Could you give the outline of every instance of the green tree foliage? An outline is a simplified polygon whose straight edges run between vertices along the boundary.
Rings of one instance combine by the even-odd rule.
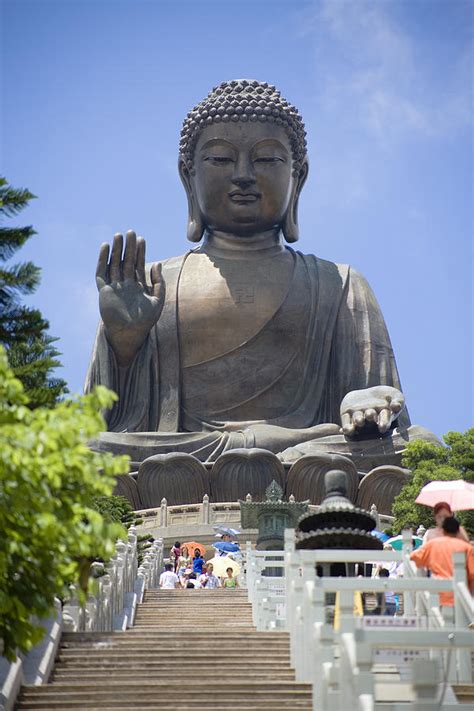
[[[33,617],[44,618],[52,610],[55,596],[67,596],[67,585],[78,584],[84,595],[87,590],[91,562],[98,558],[106,561],[113,554],[116,538],[125,534],[123,527],[104,518],[92,505],[96,497],[109,496],[115,484],[115,476],[128,471],[128,458],[92,452],[87,443],[106,427],[100,412],[111,405],[116,396],[105,388],[99,387],[90,395],[62,402],[54,408],[29,409],[27,397],[21,384],[8,366],[5,352],[0,346],[0,531],[0,645],[6,658],[13,659],[18,651],[27,652],[42,636],[43,630]]]
[[[143,521],[136,516],[134,509],[126,497],[113,495],[111,496],[102,496],[94,498],[93,506],[98,511],[109,521],[120,523],[127,529],[132,525],[138,525]]]
[[[132,525],[139,526],[144,519],[138,518],[131,504],[125,497],[112,495],[113,496],[103,496],[95,498],[93,505],[107,520],[120,523],[127,529]],[[146,551],[152,544],[154,540],[153,536],[146,534],[137,536],[137,549],[138,565],[142,563]]]
[[[31,262],[3,266],[36,232],[32,227],[0,226],[0,342],[7,350],[8,358],[16,376],[21,380],[29,398],[28,407],[33,408],[43,406],[52,407],[61,395],[67,392],[65,380],[51,377],[51,371],[61,365],[58,359],[59,353],[53,344],[57,340],[48,335],[49,325],[39,310],[25,306],[21,301],[23,296],[33,294],[40,282],[40,269]],[[10,186],[4,178],[0,176],[0,220],[12,218],[25,208],[35,196],[26,189],[17,189]]]
[[[463,479],[474,484],[474,428],[468,430],[464,433],[456,432],[448,432],[443,438],[447,446],[443,447],[420,441],[410,442],[403,457],[403,465],[411,470],[413,475],[410,481],[404,486],[394,502],[393,511],[395,518],[393,530],[398,532],[404,528],[411,528],[416,529],[420,524],[428,528],[433,526],[432,509],[414,502],[423,487],[431,481]],[[474,536],[474,511],[459,512],[458,517],[470,534]]]

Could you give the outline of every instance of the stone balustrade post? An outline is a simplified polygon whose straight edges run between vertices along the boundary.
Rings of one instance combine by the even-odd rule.
[[[102,603],[103,631],[111,631],[113,628],[113,611],[112,588],[112,579],[110,574],[107,571],[101,580],[102,584]]]
[[[126,561],[127,547],[124,541],[119,540],[116,545],[117,571],[116,588],[117,586],[116,597],[116,613],[121,613],[124,606],[124,587],[126,571]]]
[[[376,529],[379,530],[380,526],[380,518],[376,505],[373,503],[370,508],[370,512],[373,517],[375,518],[376,524]]]
[[[126,546],[126,561],[124,581],[124,592],[127,593],[131,592],[133,585],[133,565],[134,553],[132,544],[127,539]]]
[[[85,631],[97,631],[98,627],[98,607],[99,603],[97,597],[94,595],[88,595],[87,598],[86,603],[84,607],[85,611],[85,626],[84,624]]]
[[[117,608],[116,593],[117,565],[116,557],[114,554],[111,558],[106,565],[106,570],[110,578],[111,587],[110,596],[111,610],[112,618],[118,612]]]
[[[210,508],[209,495],[205,494],[202,501],[201,514],[201,522],[204,524],[209,524],[210,522]]]
[[[464,611],[460,596],[460,590],[458,586],[466,586],[467,591],[466,557],[465,553],[460,552],[453,555],[453,567],[454,611],[455,627],[458,629],[464,629],[472,622],[472,618],[468,618]],[[472,683],[473,678],[470,649],[458,649],[456,653],[457,660],[458,683]]]
[[[412,669],[412,686],[415,698],[413,703],[416,709],[420,711],[428,711],[439,706],[437,700],[439,687],[440,671],[438,667],[438,663],[434,660],[422,659],[414,659]]]
[[[357,666],[359,671],[357,680],[358,688],[358,695],[362,694],[374,697],[375,695],[373,667],[373,653],[372,646],[365,641],[364,630],[355,630],[354,634],[355,640],[355,647],[357,655]]]
[[[353,632],[355,628],[354,601],[355,596],[353,590],[342,590],[338,592],[339,598],[339,612],[340,626],[339,628],[341,632]]]
[[[155,540],[151,548],[151,568],[150,583],[150,587],[156,587],[158,583],[159,575],[161,571],[160,568],[160,560],[161,546],[159,541]]]
[[[314,581],[308,580],[304,582],[303,591],[302,618],[303,625],[302,634],[302,644],[304,651],[302,662],[302,678],[307,682],[311,682],[311,668],[314,660],[313,655],[314,651],[313,646],[313,635],[312,633],[314,621],[313,616],[313,607],[312,603],[315,585]]]
[[[80,607],[78,598],[76,593],[77,587],[73,585],[69,585],[69,598],[63,608],[63,626],[65,631],[72,632],[76,632],[80,630]]]
[[[167,527],[168,523],[168,519],[167,502],[166,498],[161,499],[160,512],[160,527]]]
[[[95,605],[94,613],[89,620],[89,629],[96,631],[102,631],[102,619],[103,615],[102,604],[102,578],[105,568],[103,562],[96,561],[91,564],[91,572],[93,583],[95,590],[93,594]]]

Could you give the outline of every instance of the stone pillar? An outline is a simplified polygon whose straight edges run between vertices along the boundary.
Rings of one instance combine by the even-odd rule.
[[[161,499],[160,514],[160,527],[167,527],[168,524],[167,519],[167,502],[166,498]]]
[[[209,497],[206,493],[203,498],[202,504],[201,515],[201,522],[204,524],[209,524],[210,522],[210,508]]]
[[[372,504],[370,508],[370,512],[373,517],[375,518],[376,524],[376,529],[379,530],[380,528],[380,519],[377,508],[375,504]]]

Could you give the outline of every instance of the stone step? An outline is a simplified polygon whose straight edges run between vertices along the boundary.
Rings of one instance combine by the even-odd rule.
[[[452,687],[457,699],[460,704],[472,704],[472,708],[474,709],[474,684],[459,684]]]
[[[119,638],[104,638],[81,640],[61,641],[62,648],[87,647],[95,647],[106,648],[110,646],[119,647],[135,647],[139,645],[148,645],[154,641],[158,641],[163,642],[163,635],[154,635]],[[288,641],[281,638],[271,639],[262,639],[255,635],[249,635],[241,634],[237,635],[227,634],[223,638],[219,640],[219,646],[228,647],[232,647],[237,644],[250,645],[258,645],[267,647],[282,646],[288,646]],[[191,637],[194,646],[199,646],[199,644],[208,644],[212,638],[209,634],[203,635],[204,634],[195,635],[193,632],[190,638],[190,635],[176,638],[172,636],[165,638],[167,647],[173,646],[180,647],[184,643],[189,642]]]
[[[146,672],[150,674],[168,674],[176,672],[176,665],[173,660],[168,661],[150,662],[145,665],[134,661],[126,662],[106,660],[95,660],[91,661],[58,662],[54,669],[59,673],[76,674],[101,672],[113,674],[119,673],[122,679],[128,678],[128,673],[132,678],[135,672]],[[233,662],[229,667],[235,676],[251,674],[261,675],[274,674],[275,678],[280,678],[281,674],[287,671],[291,674],[294,673],[287,660],[275,661],[261,661],[257,664],[250,660],[246,662]],[[222,668],[222,660],[219,664],[202,669],[200,673],[211,672],[216,677],[221,675],[216,672]]]
[[[153,640],[140,640],[135,643],[129,640],[117,642],[112,640],[106,642],[86,643],[67,643],[61,645],[61,650],[68,651],[76,651],[80,652],[84,650],[102,651],[106,653],[114,650],[135,651],[139,652],[149,650],[150,644]],[[222,655],[233,650],[243,652],[243,653],[257,651],[272,651],[288,650],[288,645],[283,641],[269,641],[240,639],[238,640],[228,640],[224,643],[219,645],[219,650]],[[197,639],[192,638],[192,648],[203,647],[207,648],[210,644],[209,635],[207,638]],[[173,653],[183,648],[183,643],[169,640],[166,643],[167,650]],[[156,641],[162,641],[158,637]]]
[[[61,639],[61,643],[66,644],[76,643],[77,644],[116,641],[121,642],[131,642],[133,645],[143,641],[149,642],[157,639],[157,633],[153,630],[146,630],[133,628],[124,632],[67,632],[62,635]],[[282,642],[289,643],[288,632],[258,632],[255,629],[251,630],[244,629],[243,631],[233,630],[226,633],[222,641],[237,641],[241,639],[257,639],[268,644],[272,642]],[[181,628],[177,629],[169,626],[168,631],[172,638],[168,641],[177,640],[184,642],[189,640],[189,631]],[[193,629],[192,635],[194,640],[204,639],[209,640],[209,635],[206,629]],[[221,640],[219,637],[219,644]]]
[[[276,677],[281,681],[295,681],[294,671],[288,668],[277,670],[270,668],[266,671],[256,670],[250,666],[237,671],[232,665],[232,668],[224,671],[219,669],[199,670],[199,681],[212,686],[217,677],[220,683],[230,683],[239,681],[243,686],[248,682],[272,683]],[[77,683],[90,685],[97,684],[105,680],[112,683],[124,681],[124,669],[70,669],[58,668],[53,673],[51,683]],[[164,683],[168,682],[172,671],[171,667],[165,669],[161,668],[152,669],[148,668],[135,668],[132,672],[128,666],[128,676],[135,681],[146,681],[155,680]]]
[[[133,711],[188,711],[196,706],[202,706],[211,689],[213,711],[312,711],[311,686],[296,682],[290,663],[289,638],[286,632],[257,632],[253,626],[251,610],[245,591],[220,591],[146,591],[144,603],[138,606],[135,627],[124,632],[66,633],[62,636],[61,645],[50,683],[42,686],[23,686],[16,711]],[[186,678],[177,680],[177,670],[186,670]]]
[[[41,701],[45,701],[52,706],[53,702],[65,704],[81,703],[85,705],[120,702],[125,703],[135,703],[137,709],[142,708],[145,702],[157,705],[158,699],[204,699],[209,687],[209,683],[200,684],[195,682],[185,686],[181,684],[170,684],[168,679],[161,683],[139,682],[133,684],[104,682],[99,685],[55,683],[37,687],[23,686],[20,700],[22,704]],[[267,682],[259,683],[248,682],[244,685],[228,682],[221,684],[217,682],[212,683],[213,698],[221,698],[232,699],[230,707],[234,709],[234,702],[238,700],[257,704],[261,700],[268,702],[272,700],[275,706],[282,701],[311,701],[311,689],[309,685],[304,685],[289,681],[273,682],[270,686]]]
[[[213,652],[202,651],[194,654],[187,652],[168,654],[164,651],[158,652],[154,650],[152,652],[134,653],[127,655],[127,660],[131,663],[164,663],[167,659],[177,665],[182,664],[214,664],[218,665],[223,663],[223,656],[218,650]],[[123,657],[123,652],[109,653],[94,653],[85,651],[84,653],[59,653],[57,662],[75,663],[90,659],[91,663],[96,663],[100,660],[107,660],[111,662],[120,661]],[[262,662],[285,662],[289,664],[290,656],[288,651],[268,654],[263,651],[256,654],[248,655],[246,660],[249,664],[258,665]],[[225,654],[225,664],[232,664],[244,661],[239,653]]]
[[[148,711],[189,711],[199,705],[193,700],[179,699],[175,701],[167,697],[162,700],[156,700],[149,702],[141,700],[139,709],[134,702],[124,702],[119,699],[110,704],[101,702],[99,706],[91,702],[87,704],[63,701],[43,700],[21,701],[16,707],[16,711],[104,711],[115,711],[119,708],[123,711],[140,711],[144,708]],[[305,699],[275,700],[258,699],[258,701],[236,700],[231,699],[231,707],[228,703],[224,705],[212,703],[212,711],[227,711],[231,708],[236,711],[294,711],[299,710],[312,711],[312,702]]]

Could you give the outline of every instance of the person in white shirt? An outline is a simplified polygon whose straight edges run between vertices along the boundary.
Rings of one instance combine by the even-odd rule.
[[[170,562],[165,565],[165,571],[160,575],[159,586],[162,589],[175,589],[179,587],[179,580],[177,575],[173,571],[173,566]]]

